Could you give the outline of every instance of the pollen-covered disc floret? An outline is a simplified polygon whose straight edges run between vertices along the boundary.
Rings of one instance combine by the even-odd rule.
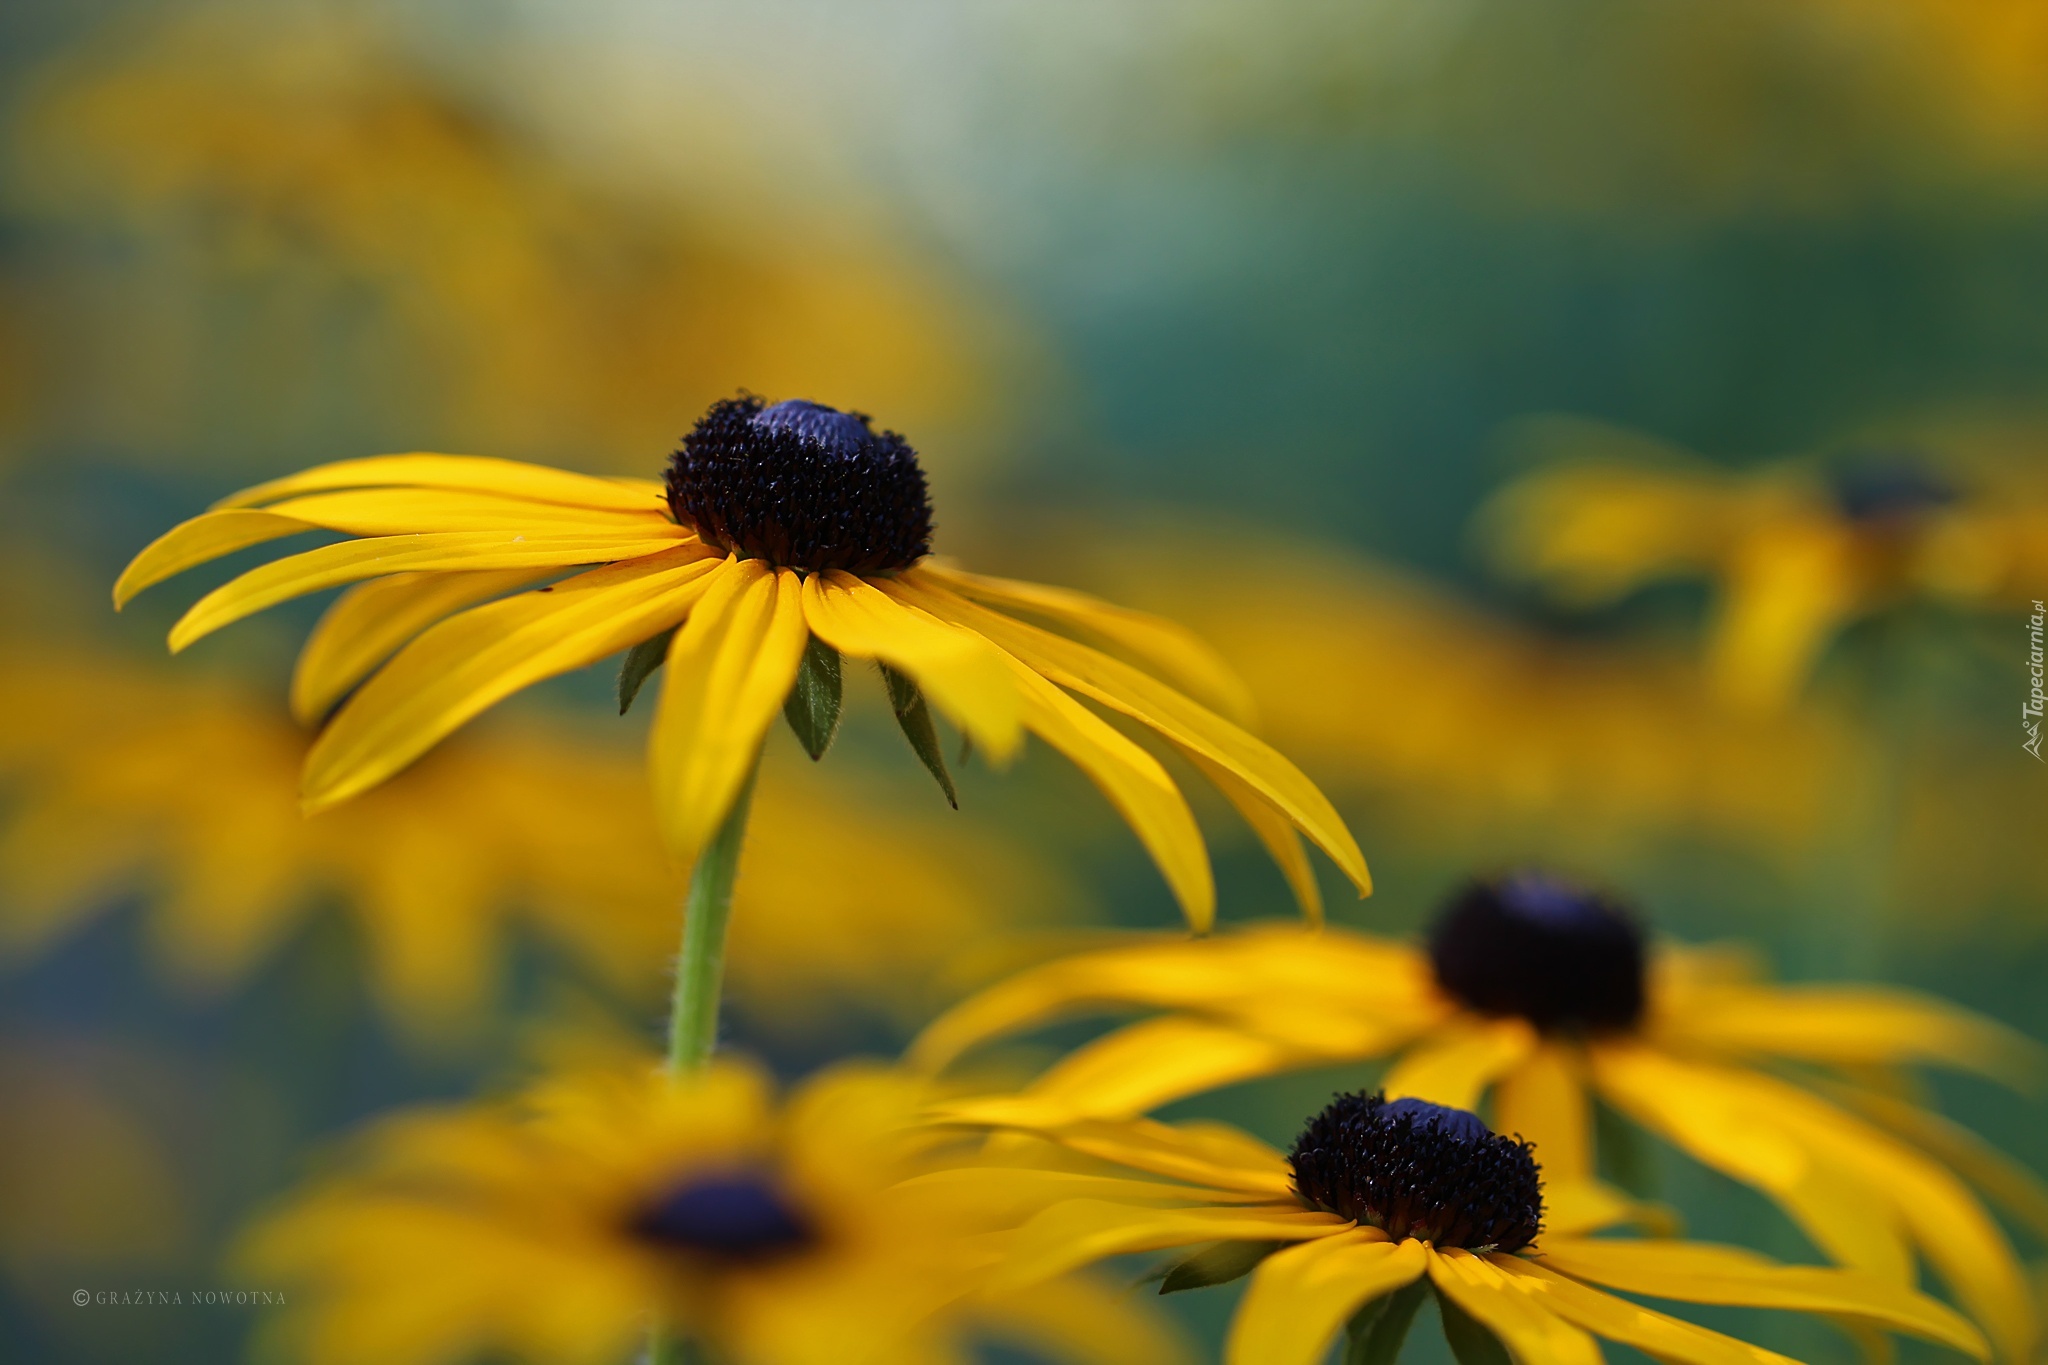
[[[811,1224],[768,1174],[760,1171],[743,1170],[696,1175],[681,1182],[636,1211],[629,1221],[629,1231],[644,1242],[713,1260],[753,1262],[790,1254],[808,1247],[815,1237]]]
[[[1475,1114],[1410,1098],[1386,1102],[1381,1095],[1362,1092],[1339,1096],[1307,1125],[1290,1152],[1296,1192],[1309,1205],[1383,1230],[1396,1239],[1413,1237],[1441,1247],[1510,1252],[1527,1245],[1541,1229],[1542,1201],[1539,1167],[1527,1142],[1492,1133]]]
[[[694,526],[703,540],[740,556],[807,571],[838,569],[857,574],[884,573],[909,567],[929,552],[932,518],[926,482],[913,447],[894,431],[874,432],[867,416],[801,400],[770,404],[745,395],[715,403],[684,439],[667,472],[667,499],[677,522]]]
[[[1844,518],[1866,524],[1889,524],[1912,521],[1957,500],[1958,490],[1910,450],[1874,449],[1844,453],[1828,464],[1828,488]]]
[[[1473,881],[1454,897],[1430,929],[1428,948],[1437,981],[1447,993],[1481,1014],[1522,1017],[1544,1030],[1595,1033],[1628,1029],[1641,1019],[1645,1001],[1645,952],[1642,932],[1628,912],[1598,892],[1540,872],[1519,872],[1499,879]]]

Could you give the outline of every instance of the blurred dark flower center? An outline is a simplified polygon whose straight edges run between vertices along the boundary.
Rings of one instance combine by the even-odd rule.
[[[688,1178],[637,1211],[629,1222],[629,1232],[643,1241],[712,1258],[740,1261],[764,1260],[802,1250],[814,1240],[814,1229],[769,1176],[755,1171],[730,1171]]]
[[[800,399],[768,405],[754,396],[716,402],[681,443],[667,470],[667,500],[678,522],[693,525],[705,541],[733,553],[807,571],[838,569],[858,574],[884,573],[909,567],[929,551],[932,521],[926,482],[913,447],[893,431],[874,432],[866,414],[842,411]]]
[[[1629,914],[1597,892],[1543,873],[1523,871],[1495,880],[1476,880],[1458,892],[1430,929],[1428,948],[1437,981],[1446,992],[1480,1014],[1522,1017],[1544,1030],[1600,1032],[1628,1029],[1640,1021],[1645,1001],[1643,933]]]
[[[1863,450],[1844,453],[1828,464],[1828,488],[1842,514],[1850,520],[1866,523],[1893,523],[1912,519],[1956,501],[1959,491],[1910,450]]]
[[[1410,1098],[1386,1102],[1381,1095],[1362,1092],[1340,1096],[1307,1124],[1290,1153],[1296,1192],[1308,1205],[1382,1229],[1397,1240],[1412,1237],[1443,1247],[1512,1251],[1527,1245],[1540,1230],[1543,1209],[1539,1167],[1527,1142],[1492,1133],[1475,1114]]]

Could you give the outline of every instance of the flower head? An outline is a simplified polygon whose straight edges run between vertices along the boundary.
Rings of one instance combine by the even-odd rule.
[[[1827,1314],[1870,1329],[1905,1332],[1987,1359],[1984,1337],[1958,1314],[1901,1283],[1863,1272],[1781,1265],[1730,1246],[1595,1236],[1641,1216],[1635,1205],[1581,1181],[1541,1183],[1528,1143],[1492,1133],[1476,1113],[1361,1094],[1342,1097],[1310,1122],[1291,1160],[1244,1134],[1210,1123],[1171,1126],[1140,1120],[1021,1124],[1019,1130],[1091,1163],[1068,1199],[1036,1213],[1016,1234],[996,1283],[1017,1286],[1116,1254],[1200,1248],[1164,1272],[1163,1294],[1251,1275],[1230,1331],[1225,1365],[1316,1365],[1348,1322],[1355,1351],[1375,1359],[1394,1359],[1421,1294],[1433,1292],[1460,1360],[1506,1352],[1519,1365],[1598,1365],[1598,1336],[1686,1365],[1784,1365],[1785,1358],[1613,1295],[1606,1290],[1691,1303],[1759,1306]],[[1368,1196],[1334,1207],[1328,1196],[1333,1177]]]
[[[1075,693],[1158,732],[1222,790],[1280,862],[1305,910],[1320,912],[1319,893],[1296,831],[1308,834],[1365,893],[1371,885],[1361,854],[1328,800],[1291,763],[1204,702],[1242,713],[1241,688],[1207,650],[1181,629],[1071,592],[969,574],[921,560],[930,524],[910,447],[859,416],[807,403],[717,405],[684,445],[666,486],[475,457],[400,455],[331,464],[252,488],[166,534],[136,557],[114,588],[117,605],[158,581],[229,552],[317,528],[353,537],[255,568],[201,598],[170,632],[174,651],[260,609],[324,588],[359,583],[330,610],[303,652],[293,694],[303,716],[334,712],[305,760],[304,801],[310,811],[333,806],[383,782],[493,703],[533,683],[630,648],[640,672],[666,665],[649,747],[657,813],[671,852],[690,866],[738,798],[770,726],[807,669],[805,742],[821,755],[836,725],[842,656],[880,664],[898,717],[924,760],[948,785],[925,700],[999,763],[1032,731],[1087,772],[1146,844],[1194,925],[1210,923],[1215,895],[1204,843],[1180,790],[1155,758],[1068,694]],[[1022,619],[1014,612],[1105,642],[1116,655]]]
[[[2012,1080],[2039,1072],[2039,1048],[1987,1019],[1904,991],[1856,986],[1771,986],[1727,954],[1662,945],[1646,954],[1632,915],[1608,896],[1539,869],[1464,886],[1431,929],[1428,950],[1339,930],[1309,936],[1275,926],[1199,943],[1148,943],[1083,954],[1026,970],[968,1000],[929,1026],[911,1056],[939,1067],[971,1046],[1078,1012],[1142,1008],[1155,1015],[1113,1030],[1056,1062],[1021,1092],[953,1102],[947,1112],[964,1121],[1043,1127],[1127,1118],[1212,1088],[1299,1068],[1384,1059],[1386,1095],[1470,1111],[1490,1097],[1499,1129],[1532,1142],[1551,1187],[1594,1188],[1593,1097],[1709,1167],[1766,1193],[1830,1259],[1910,1284],[1923,1257],[2009,1358],[2025,1359],[2036,1334],[2035,1310],[2015,1251],[1966,1179],[2048,1235],[2048,1195],[2033,1176],[1871,1079],[1910,1063],[1942,1063]],[[1362,1152],[1381,1140],[1378,1113],[1358,1102],[1311,1125]],[[1331,1163],[1313,1155],[1302,1192],[1353,1217],[1379,1205],[1324,1199]]]
[[[648,1067],[594,1067],[552,1076],[506,1103],[413,1113],[382,1121],[338,1174],[292,1198],[248,1237],[244,1263],[295,1288],[281,1331],[315,1365],[373,1359],[400,1365],[449,1365],[487,1353],[545,1365],[589,1365],[625,1359],[651,1322],[704,1343],[732,1365],[810,1365],[823,1360],[889,1362],[949,1351],[985,1330],[1057,1340],[1094,1324],[1140,1361],[1175,1362],[1173,1337],[1111,1292],[1072,1278],[1002,1294],[986,1292],[1004,1230],[1018,1218],[1014,1197],[982,1197],[948,1173],[963,1169],[915,1119],[919,1089],[899,1076],[852,1066],[819,1075],[778,1104],[758,1072],[723,1060],[703,1074],[676,1081]]]

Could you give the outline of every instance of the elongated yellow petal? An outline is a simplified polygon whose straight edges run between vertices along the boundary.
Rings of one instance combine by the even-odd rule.
[[[1120,1286],[1071,1275],[1006,1295],[984,1297],[973,1304],[975,1320],[985,1329],[1003,1338],[1017,1338],[1036,1349],[1035,1356],[1083,1365],[1191,1365],[1196,1356],[1169,1320],[1148,1308]],[[912,1365],[898,1356],[892,1365]]]
[[[169,638],[174,653],[225,626],[281,602],[332,587],[398,572],[449,571],[562,567],[607,563],[653,555],[678,547],[674,536],[653,537],[637,532],[606,537],[519,535],[498,532],[455,532],[352,540],[312,550],[255,568],[203,597],[174,625]],[[693,540],[681,542],[702,554]]]
[[[1332,858],[1364,895],[1371,893],[1370,875],[1354,839],[1324,795],[1284,757],[1238,727],[1143,672],[1088,647],[988,609],[920,580],[897,580],[888,590],[948,621],[979,632],[1042,675],[1146,724],[1180,747],[1229,768],[1279,810]]]
[[[1005,654],[1004,660],[1018,686],[1026,726],[1086,773],[1133,829],[1165,877],[1192,929],[1205,933],[1214,922],[1215,890],[1206,848],[1190,808],[1162,766],[1152,756],[1020,662]]]
[[[1200,636],[1173,621],[1118,606],[1086,594],[1062,588],[970,573],[950,566],[927,562],[910,571],[907,576],[927,577],[972,600],[1000,608],[1019,609],[1101,637],[1131,653],[1211,709],[1242,724],[1252,724],[1257,711],[1248,687]]]
[[[762,741],[794,682],[807,639],[799,578],[792,569],[774,570],[757,559],[723,563],[688,622],[671,643],[660,702],[650,734],[650,769],[662,831],[674,857],[688,868],[724,819],[758,755]]]
[[[998,764],[1012,759],[1022,742],[1022,706],[1013,676],[996,649],[981,637],[909,609],[854,575],[834,572],[810,576],[803,589],[804,612],[810,630],[843,654],[881,660],[914,678],[932,702]]]
[[[1390,1243],[1378,1229],[1363,1228],[1322,1238],[1275,1253],[1256,1268],[1234,1318],[1225,1351],[1226,1365],[1318,1365],[1343,1323],[1363,1304],[1409,1285],[1426,1272],[1429,1260],[1424,1245],[1412,1239]]]
[[[477,530],[608,536],[624,531],[690,538],[694,533],[678,526],[658,507],[630,511],[572,506],[470,491],[422,488],[348,490],[299,496],[267,505],[263,510],[352,535],[367,536]]]
[[[702,592],[704,580],[719,562],[693,543],[638,562],[592,570],[551,587],[470,609],[431,628],[410,643],[343,706],[313,746],[306,763],[303,798],[310,810],[331,806],[390,777],[465,722],[508,695],[545,678],[591,663],[679,622]]]
[[[1427,1269],[1436,1288],[1497,1336],[1519,1365],[1601,1365],[1602,1356],[1591,1335],[1553,1313],[1526,1281],[1511,1277],[1487,1260],[1461,1249],[1430,1252]]]
[[[1685,1302],[1777,1308],[1857,1318],[1918,1336],[1987,1359],[1990,1348],[1978,1330],[1952,1309],[1905,1286],[1850,1270],[1778,1264],[1745,1249],[1700,1243],[1544,1237],[1538,1265],[1626,1292]]]
[[[1594,1232],[1625,1225],[1637,1226],[1657,1236],[1677,1236],[1680,1230],[1679,1218],[1666,1206],[1635,1200],[1621,1190],[1592,1178],[1552,1181],[1545,1162],[1543,1193],[1543,1224],[1546,1234],[1569,1235]]]
[[[1828,521],[1810,517],[1789,517],[1771,521],[1751,532],[1735,550],[1725,570],[1725,596],[1713,625],[1708,664],[1713,683],[1728,701],[1753,710],[1772,710],[1783,706],[1799,691],[1819,654],[1836,630],[1858,612],[1867,589],[1863,559],[1849,533]]]
[[[1535,1031],[1522,1019],[1504,1019],[1479,1023],[1429,1039],[1412,1048],[1392,1066],[1382,1084],[1388,1099],[1414,1097],[1460,1109],[1476,1109],[1481,1095],[1494,1080],[1526,1060],[1538,1045]]]
[[[1997,1022],[1948,1003],[1900,989],[1851,986],[1797,986],[1793,987],[1703,990],[1659,1024],[1659,1032],[1691,1047],[1786,1057],[1842,1065],[1926,1062],[1950,1064],[2014,1084],[2031,1085],[2044,1073],[2041,1046]]]
[[[1611,1296],[1546,1269],[1544,1260],[1492,1255],[1488,1260],[1510,1278],[1526,1281],[1540,1303],[1556,1315],[1603,1338],[1633,1346],[1662,1361],[1696,1365],[1796,1365],[1790,1358]]]
[[[1602,1094],[1625,1113],[1707,1165],[1759,1189],[1774,1198],[1831,1259],[1903,1284],[1912,1282],[1912,1259],[1898,1215],[1882,1194],[1850,1172],[1820,1159],[1759,1096],[1719,1082],[1715,1074],[1637,1046],[1605,1044],[1591,1048],[1594,1078]]]
[[[1589,1130],[1589,1100],[1580,1076],[1576,1052],[1546,1040],[1499,1077],[1495,1093],[1496,1130],[1534,1143],[1546,1187],[1592,1179],[1593,1168]]]
[[[302,724],[313,724],[357,682],[418,633],[455,612],[525,586],[553,570],[511,569],[485,571],[395,574],[358,585],[338,598],[311,632],[298,657],[291,685],[291,711]]]
[[[1941,1116],[1886,1094],[1844,1086],[1830,1089],[1846,1103],[1955,1170],[1991,1200],[2014,1215],[2038,1237],[2048,1241],[2048,1186],[2035,1174],[1970,1131]]]
[[[1075,1199],[1091,1199],[1128,1204],[1182,1207],[1217,1202],[1271,1203],[1269,1194],[1232,1194],[1185,1184],[1030,1167],[989,1165],[942,1170],[914,1177],[890,1188],[892,1207],[926,1208],[956,1218],[969,1209],[991,1227],[1006,1228],[1051,1205]]]
[[[1226,1240],[1302,1240],[1321,1237],[1352,1226],[1335,1215],[1281,1207],[1252,1207],[1165,1209],[1085,1199],[1060,1203],[1035,1216],[1016,1233],[1007,1258],[992,1287],[997,1293],[1042,1281],[1110,1256]]]
[[[308,523],[262,511],[213,511],[179,524],[143,549],[122,572],[113,589],[113,601],[117,610],[146,588],[193,567],[253,545],[312,529]]]
[[[486,457],[413,453],[348,460],[326,464],[246,489],[216,504],[216,508],[239,508],[259,505],[298,494],[348,488],[415,487],[484,491],[539,502],[630,511],[662,507],[662,486],[651,481],[600,478],[537,465]]]
[[[1317,879],[1297,830],[1290,821],[1230,769],[1191,752],[1187,756],[1208,781],[1223,794],[1251,828],[1280,869],[1302,913],[1313,926],[1324,922],[1324,907]]]
[[[1021,1124],[1016,1126],[1052,1139],[1076,1151],[1134,1169],[1214,1189],[1262,1195],[1275,1199],[1292,1199],[1292,1171],[1283,1155],[1255,1138],[1221,1125],[1168,1125],[1148,1120],[1111,1122],[1086,1121],[1044,1126]],[[942,1122],[954,1118],[953,1108],[942,1106],[936,1112]]]
[[[1184,1016],[1166,1016],[1119,1029],[1066,1055],[1021,1094],[991,1098],[974,1111],[986,1121],[1012,1124],[1027,1116],[1035,1124],[1061,1123],[1083,1118],[1121,1118],[1141,1114],[1177,1099],[1241,1081],[1326,1062],[1328,1058],[1234,1028]]]

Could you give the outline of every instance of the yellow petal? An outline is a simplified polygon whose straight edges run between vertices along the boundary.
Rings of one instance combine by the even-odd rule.
[[[296,497],[267,505],[263,511],[352,535],[369,536],[472,530],[600,535],[636,532],[689,538],[694,534],[678,526],[658,507],[629,511],[570,506],[477,492],[424,488],[349,490]]]
[[[1733,704],[1756,710],[1780,709],[1797,693],[1835,631],[1858,611],[1868,588],[1851,533],[1827,520],[1804,515],[1773,520],[1751,532],[1735,550],[1725,572],[1726,595],[1712,630],[1708,670],[1717,689]]]
[[[1545,1237],[1536,1263],[1562,1273],[1631,1293],[1686,1302],[1776,1308],[1857,1318],[1925,1338],[1986,1359],[1990,1350],[1982,1335],[1955,1311],[1907,1287],[1855,1271],[1818,1267],[1780,1265],[1745,1249],[1700,1243]]]
[[[1476,1109],[1481,1095],[1495,1079],[1521,1063],[1538,1046],[1535,1031],[1522,1019],[1505,1019],[1480,1023],[1434,1037],[1413,1047],[1398,1060],[1384,1077],[1383,1088],[1388,1099],[1411,1097],[1466,1110]]]
[[[1762,1190],[1777,1201],[1829,1258],[1903,1284],[1912,1282],[1912,1261],[1897,1212],[1887,1205],[1882,1193],[1840,1166],[1823,1160],[1757,1095],[1723,1083],[1717,1074],[1636,1046],[1600,1045],[1591,1050],[1595,1080],[1602,1094],[1616,1107],[1706,1165]]]
[[[1229,769],[1192,752],[1187,755],[1205,778],[1227,798],[1256,835],[1280,869],[1302,913],[1313,926],[1323,924],[1324,907],[1316,877],[1298,833],[1286,816],[1265,801],[1258,792]]]
[[[1658,1236],[1677,1236],[1681,1226],[1677,1214],[1666,1206],[1638,1201],[1606,1183],[1590,1178],[1552,1181],[1546,1166],[1543,1187],[1543,1224],[1546,1234],[1567,1235],[1598,1231],[1631,1224]]]
[[[1509,1276],[1489,1261],[1462,1249],[1430,1252],[1428,1265],[1431,1281],[1440,1292],[1493,1332],[1520,1365],[1601,1365],[1602,1357],[1596,1342],[1586,1332],[1553,1313],[1527,1280]]]
[[[934,705],[973,739],[998,764],[1011,760],[1022,742],[1021,705],[1011,673],[996,649],[981,637],[909,609],[854,575],[836,572],[810,576],[803,589],[804,613],[810,630],[844,655],[881,660],[914,678]]]
[[[351,540],[298,554],[252,569],[200,599],[172,628],[169,642],[174,653],[222,627],[287,600],[335,586],[393,573],[438,570],[453,571],[561,567],[607,563],[653,555],[679,547],[674,536],[650,537],[639,532],[602,537],[509,534],[504,532],[452,532]],[[705,552],[692,541],[683,542],[700,558]]]
[[[396,574],[358,585],[336,599],[313,630],[298,656],[291,687],[291,711],[302,724],[313,724],[357,682],[418,633],[455,612],[520,588],[553,570],[511,569],[482,571]]]
[[[311,529],[308,523],[262,511],[215,511],[189,520],[171,529],[137,554],[118,578],[113,590],[113,601],[117,610],[146,588],[193,567],[253,545]]]
[[[1165,877],[1192,929],[1206,933],[1214,921],[1215,891],[1206,849],[1190,808],[1162,766],[1144,750],[1014,658],[1003,656],[1018,687],[1026,726],[1086,773],[1132,828]]]
[[[1256,1267],[1232,1323],[1225,1351],[1226,1365],[1319,1365],[1338,1330],[1361,1305],[1411,1284],[1427,1271],[1428,1257],[1423,1244],[1412,1239],[1393,1244],[1376,1229],[1359,1229],[1322,1238],[1275,1253]]]
[[[1335,1215],[1281,1207],[1164,1209],[1085,1199],[1068,1201],[1041,1212],[1019,1229],[993,1286],[999,1293],[1048,1279],[1110,1256],[1227,1240],[1302,1240],[1321,1237],[1351,1226]]]
[[[375,675],[338,712],[307,755],[303,800],[314,811],[337,803],[387,779],[462,724],[506,696],[542,679],[589,664],[679,622],[702,592],[704,580],[719,563],[694,544],[633,563],[592,570],[551,587],[470,609],[424,632]]]
[[[1746,1052],[1840,1065],[1943,1062],[2018,1085],[2030,1085],[2042,1075],[2043,1049],[2015,1031],[1966,1009],[1900,989],[1853,986],[1706,989],[1659,1023],[1659,1031],[1686,1045],[1723,1052]]]
[[[1839,1087],[1832,1091],[1853,1107],[1947,1165],[2020,1220],[2037,1237],[2048,1241],[2048,1186],[2031,1171],[1958,1124],[1892,1096],[1851,1087]]]
[[[1019,609],[1101,637],[1126,650],[1210,708],[1242,724],[1252,724],[1256,709],[1249,689],[1204,640],[1176,622],[1111,604],[1086,594],[1062,588],[971,573],[929,561],[910,571],[909,576],[931,578],[965,597],[1000,608]]]
[[[793,570],[774,570],[758,559],[723,563],[685,625],[671,642],[661,696],[648,743],[657,814],[672,854],[688,868],[725,817],[758,756],[763,738],[793,685],[807,639],[799,578]]]
[[[1546,1186],[1590,1180],[1593,1175],[1589,1122],[1589,1103],[1579,1071],[1576,1052],[1546,1040],[1499,1078],[1494,1097],[1496,1130],[1533,1143]]]
[[[1017,1339],[1033,1349],[1034,1358],[1054,1359],[1074,1365],[1191,1365],[1195,1355],[1170,1320],[1135,1299],[1126,1289],[1080,1276],[1067,1276],[1005,1295],[987,1296],[974,1302],[969,1309],[980,1327],[1002,1338]],[[891,1365],[908,1365],[899,1359]]]
[[[1370,875],[1354,839],[1323,793],[1283,756],[1238,727],[1139,670],[1092,649],[978,605],[921,579],[902,579],[888,585],[888,591],[949,621],[980,633],[1042,675],[1147,725],[1184,749],[1232,770],[1328,853],[1365,896],[1370,893]]]
[[[1284,1155],[1256,1139],[1221,1125],[1167,1125],[1148,1120],[1108,1122],[1088,1121],[1042,1126],[1017,1125],[1084,1154],[1141,1171],[1215,1189],[1292,1200],[1292,1173]],[[951,1121],[963,1105],[938,1109],[940,1121]]]
[[[1527,1281],[1539,1300],[1558,1316],[1601,1337],[1638,1348],[1658,1360],[1689,1365],[1797,1365],[1790,1358],[1608,1295],[1548,1270],[1541,1259],[1494,1255],[1487,1259],[1507,1276]]]
[[[1142,1114],[1169,1102],[1223,1086],[1330,1060],[1235,1028],[1183,1016],[1166,1016],[1121,1028],[1066,1055],[1021,1094],[989,1101],[990,1106],[1013,1105],[1009,1122],[1028,1112],[1039,1124],[1084,1118],[1122,1118]]]
[[[240,508],[262,504],[297,494],[346,488],[413,487],[475,490],[546,503],[634,511],[663,507],[662,486],[651,481],[599,478],[543,466],[486,457],[414,453],[348,460],[326,464],[246,489],[216,504],[216,508]]]

